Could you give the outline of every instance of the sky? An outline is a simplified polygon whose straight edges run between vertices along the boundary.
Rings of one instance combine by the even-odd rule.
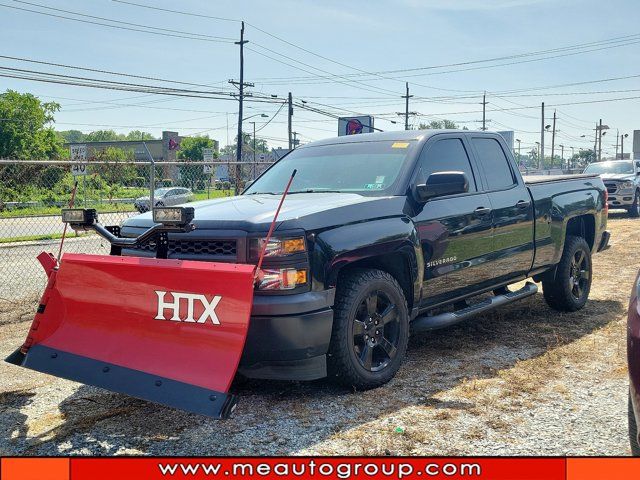
[[[486,91],[488,130],[514,130],[524,152],[540,140],[540,102],[547,104],[545,123],[550,124],[555,109],[557,114],[557,145],[565,145],[565,157],[571,149],[592,148],[595,123],[600,119],[611,128],[603,140],[604,155],[614,155],[617,131],[630,134],[624,150],[629,151],[633,129],[640,129],[640,4],[637,0],[584,1],[570,0],[371,0],[364,2],[293,0],[266,1],[130,0],[151,9],[112,0],[0,0],[0,55],[155,78],[142,79],[0,58],[0,67],[191,90],[225,92],[215,98],[191,98],[91,88],[0,77],[0,88],[33,93],[45,101],[55,101],[62,105],[54,127],[59,130],[145,130],[159,136],[162,130],[178,131],[181,135],[207,134],[224,145],[233,140],[237,132],[238,103],[229,95],[237,90],[227,80],[239,78],[239,20],[245,20],[245,81],[254,83],[253,99],[268,97],[268,102],[246,101],[244,130],[251,133],[255,120],[257,133],[275,147],[287,146],[287,108],[280,102],[291,92],[295,101],[293,128],[303,143],[337,135],[337,115],[372,114],[377,128],[387,131],[403,129],[405,82],[409,82],[411,125],[446,118],[472,129],[481,128],[482,95]],[[545,139],[548,150],[552,141],[550,133]],[[4,74],[15,74],[16,70],[0,70]]]

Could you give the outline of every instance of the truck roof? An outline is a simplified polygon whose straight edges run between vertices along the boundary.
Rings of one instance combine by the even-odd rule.
[[[427,129],[423,130],[404,130],[384,132],[379,132],[353,135],[339,136],[311,142],[301,147],[328,145],[347,143],[369,142],[380,141],[402,141],[413,140],[422,141],[436,134],[443,133],[451,133],[455,132],[488,135],[496,132],[488,132],[477,130],[439,129]]]

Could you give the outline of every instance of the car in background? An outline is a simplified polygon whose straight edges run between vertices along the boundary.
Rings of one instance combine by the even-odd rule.
[[[583,173],[592,174],[599,174],[603,180],[608,192],[608,205],[610,209],[626,209],[630,217],[636,218],[640,217],[640,160],[617,160],[615,161],[594,162],[587,166]]]
[[[632,293],[628,311],[627,338],[628,367],[630,380],[628,411],[629,434],[632,456],[640,456],[640,440],[638,436],[638,425],[640,422],[640,305],[638,301],[640,294],[640,272],[636,279]]]
[[[173,206],[193,201],[194,195],[190,189],[182,187],[168,187],[164,188],[155,189],[154,196],[154,207]],[[148,196],[138,197],[134,202],[135,209],[142,213],[150,210],[150,197]]]

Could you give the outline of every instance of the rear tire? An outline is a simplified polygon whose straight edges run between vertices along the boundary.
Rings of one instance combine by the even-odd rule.
[[[340,279],[334,309],[334,316],[331,340],[327,359],[329,376],[339,383],[360,390],[365,390],[379,387],[392,379],[400,367],[405,356],[409,335],[409,319],[406,300],[401,287],[391,275],[384,271],[373,269],[355,269]]]
[[[640,457],[640,446],[638,442],[637,431],[637,424],[635,416],[632,405],[631,396],[629,396],[628,405],[628,427],[630,444],[632,456],[636,457]]]
[[[628,210],[629,217],[633,218],[637,218],[640,217],[640,191],[636,191],[634,195],[634,201],[630,208]]]
[[[563,253],[560,261],[557,266],[554,278],[542,280],[544,298],[549,306],[557,311],[572,312],[581,309],[587,302],[592,280],[592,264],[590,248],[584,238],[571,235],[567,235]]]

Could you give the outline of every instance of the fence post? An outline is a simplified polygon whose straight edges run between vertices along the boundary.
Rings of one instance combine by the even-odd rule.
[[[149,158],[150,162],[151,169],[150,174],[150,211],[153,209],[154,205],[155,175],[155,163],[153,158],[145,142],[143,142],[143,145]]]

